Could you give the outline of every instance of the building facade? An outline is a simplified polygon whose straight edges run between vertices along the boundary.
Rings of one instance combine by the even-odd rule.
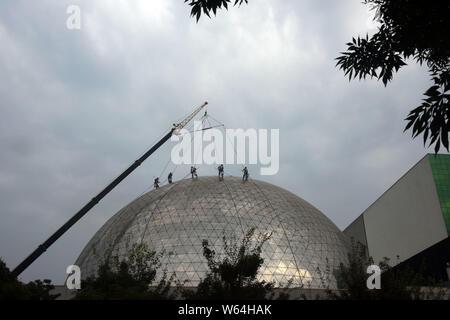
[[[343,231],[346,235],[366,245],[369,254],[377,263],[385,257],[389,258],[392,266],[408,261],[416,264],[425,259],[439,274],[446,274],[446,265],[450,260],[450,244],[449,240],[450,230],[450,155],[438,154],[439,155],[429,154],[424,157],[396,182]]]

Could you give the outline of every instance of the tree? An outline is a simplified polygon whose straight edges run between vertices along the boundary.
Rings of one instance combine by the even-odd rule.
[[[265,242],[270,239],[271,235],[259,235],[256,240],[256,244],[252,245],[252,239],[255,234],[255,229],[251,228],[246,234],[240,243],[228,243],[227,239],[223,236],[224,251],[224,255],[222,259],[217,258],[215,250],[211,249],[207,240],[203,240],[203,254],[208,263],[209,271],[199,284],[196,292],[185,291],[184,296],[189,299],[198,299],[202,300],[215,299],[227,300],[232,299],[252,300],[253,299],[265,299],[273,290],[275,283],[257,280],[258,272],[264,261],[261,257],[262,248]]]
[[[365,0],[364,3],[370,5],[372,10],[376,10],[375,20],[380,23],[378,32],[371,36],[353,38],[351,42],[347,43],[347,51],[337,58],[337,66],[344,71],[350,80],[357,77],[361,79],[367,77],[381,79],[385,86],[392,80],[393,74],[406,64],[406,59],[411,59],[420,64],[426,63],[432,80],[435,84],[426,91],[422,104],[411,111],[406,118],[407,124],[404,131],[412,128],[413,139],[423,133],[424,147],[428,141],[430,147],[433,143],[436,154],[442,145],[449,151],[450,111],[449,99],[450,95],[450,38],[447,33],[450,28],[450,2],[438,0],[433,1],[391,0]]]
[[[4,262],[0,258],[0,300],[55,300],[60,295],[50,294],[54,287],[49,279],[42,280],[36,280],[25,284],[19,281],[15,275],[11,272]]]
[[[450,28],[450,2],[445,0],[425,1],[403,0],[364,0],[364,4],[370,5],[372,10],[376,10],[375,20],[381,23],[378,32],[369,38],[369,36],[353,38],[351,42],[347,43],[347,51],[337,58],[337,66],[344,71],[349,78],[376,78],[382,81],[385,86],[392,80],[393,74],[406,64],[406,59],[411,59],[420,64],[426,63],[432,80],[434,84],[426,91],[422,104],[410,111],[406,118],[407,124],[404,131],[411,130],[413,139],[422,134],[424,146],[428,143],[428,147],[434,144],[434,150],[437,154],[442,144],[449,152],[450,112],[450,38],[447,33]],[[227,9],[231,0],[184,0],[192,7],[190,16],[195,16],[198,22],[203,11],[209,18],[211,10],[215,15],[217,10],[223,7]],[[245,0],[235,0],[234,5],[241,5]]]
[[[184,0],[185,4],[187,1],[192,8],[191,11],[191,16],[196,17],[197,23],[201,16],[202,12],[209,17],[211,12],[215,15],[218,9],[222,9],[222,7],[228,10],[228,5],[233,1],[231,0]],[[233,7],[239,4],[239,7],[243,2],[248,3],[248,0],[232,0],[234,1]]]
[[[137,300],[160,299],[171,299],[175,297],[170,291],[172,277],[168,279],[165,272],[156,287],[150,287],[155,280],[157,271],[160,265],[159,259],[161,255],[157,255],[154,251],[150,251],[145,244],[133,244],[126,258],[120,261],[118,256],[113,256],[105,261],[98,269],[98,274],[82,281],[80,290],[76,292],[75,300]]]
[[[369,275],[367,273],[367,267],[374,264],[373,259],[367,255],[366,247],[360,243],[352,241],[352,248],[348,256],[349,260],[347,265],[341,264],[336,273],[336,277],[339,289],[342,289],[339,292],[328,290],[329,299],[342,300],[407,300],[430,299],[439,299],[443,298],[445,293],[440,284],[431,279],[427,279],[422,275],[425,267],[424,265],[419,272],[415,272],[407,266],[400,269],[393,269],[389,264],[389,259],[385,258],[378,265],[381,270],[381,289],[368,289],[366,282]],[[430,290],[424,290],[423,283],[433,284]]]

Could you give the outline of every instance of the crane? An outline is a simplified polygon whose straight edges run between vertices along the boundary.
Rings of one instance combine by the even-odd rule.
[[[205,107],[208,103],[209,102],[205,102],[204,104],[200,106],[195,110],[188,116],[179,123],[178,124],[174,124],[174,134],[179,135],[181,130]]]
[[[98,194],[93,198],[73,216],[44,242],[28,256],[13,270],[13,275],[18,276],[25,270],[53,244],[57,240],[89,211],[102,199],[139,166],[174,134],[179,134],[180,130],[184,128],[209,102],[206,102],[197,108],[179,123],[173,124],[173,128],[153,146],[108,185]]]

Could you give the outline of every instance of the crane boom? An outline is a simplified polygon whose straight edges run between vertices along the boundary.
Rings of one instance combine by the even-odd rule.
[[[27,268],[52,245],[57,240],[89,211],[102,199],[139,166],[162,145],[168,140],[176,130],[180,130],[190,122],[200,110],[204,108],[209,103],[205,102],[202,106],[199,107],[182,121],[178,124],[174,124],[174,127],[160,140],[128,168],[123,172],[112,182],[108,185],[98,194],[92,199],[71,218],[53,234],[27,257],[12,271],[15,276],[19,275]]]
[[[200,106],[193,112],[182,121],[180,123],[176,124],[173,124],[177,134],[181,129],[182,129],[205,107],[208,103],[209,102],[205,102],[204,104]]]

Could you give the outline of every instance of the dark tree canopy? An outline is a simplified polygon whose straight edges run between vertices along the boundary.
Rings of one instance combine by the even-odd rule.
[[[52,300],[56,299],[60,295],[55,295],[50,293],[54,288],[50,280],[36,280],[25,284],[19,281],[15,275],[10,271],[4,262],[0,258],[0,300]]]
[[[199,284],[197,288],[196,292],[185,292],[185,297],[189,299],[197,299],[206,300],[210,299],[233,300],[239,299],[248,300],[259,299],[257,300],[265,299],[271,294],[274,286],[272,282],[259,281],[257,278],[258,272],[264,261],[261,257],[262,246],[271,237],[262,235],[257,239],[255,244],[251,244],[255,234],[255,229],[250,229],[240,243],[229,243],[225,237],[223,238],[224,248],[224,256],[221,260],[216,257],[216,252],[211,248],[206,240],[203,241],[203,254],[208,263],[209,271]],[[288,296],[282,296],[283,299]]]
[[[434,84],[425,93],[425,97],[421,105],[413,109],[405,120],[408,121],[405,130],[412,129],[413,139],[422,133],[424,145],[428,142],[430,147],[434,143],[436,153],[439,151],[441,144],[449,151],[450,111],[449,101],[450,93],[450,38],[448,34],[450,27],[450,2],[441,0],[427,1],[403,0],[365,0],[364,3],[370,5],[376,12],[375,19],[381,24],[377,33],[370,37],[358,37],[347,44],[347,51],[337,58],[337,66],[345,72],[349,79],[358,78],[374,77],[380,80],[386,85],[392,80],[393,74],[406,64],[406,59],[411,59],[421,64],[426,63],[432,80]]]
[[[375,18],[380,24],[378,32],[369,38],[369,36],[353,38],[351,42],[347,43],[347,51],[337,58],[337,66],[345,72],[349,79],[370,77],[379,79],[386,85],[392,80],[393,74],[406,64],[406,60],[411,59],[421,64],[425,63],[429,69],[430,77],[434,84],[426,91],[422,104],[414,108],[408,115],[406,119],[407,123],[405,130],[412,130],[413,139],[423,133],[424,146],[428,143],[428,147],[434,144],[434,149],[437,154],[442,144],[449,152],[450,112],[449,100],[450,94],[450,38],[448,34],[450,27],[450,2],[446,0],[421,1],[417,0],[363,0],[368,5],[377,13]],[[228,4],[240,5],[248,0],[185,0],[192,7],[191,13],[198,21],[203,13],[210,17],[211,12],[216,14],[217,10],[223,8],[228,9]]]
[[[407,266],[400,269],[392,268],[389,263],[389,259],[385,258],[377,264],[381,270],[381,289],[368,289],[366,283],[368,276],[367,271],[367,267],[374,264],[373,259],[368,256],[365,246],[358,242],[352,241],[352,248],[348,256],[349,260],[347,265],[341,264],[336,273],[336,278],[338,283],[338,287],[343,290],[338,292],[332,291],[328,292],[330,299],[341,300],[415,300],[432,299],[434,300],[445,299],[445,289],[442,284],[433,279],[424,277],[425,265],[417,272]],[[422,285],[431,283],[431,287],[427,288]]]
[[[133,300],[170,299],[175,297],[170,294],[170,287],[172,278],[168,279],[165,274],[156,286],[151,287],[155,280],[157,270],[160,265],[159,261],[160,257],[154,251],[150,251],[145,244],[134,244],[128,253],[128,257],[122,260],[115,256],[108,259],[99,267],[98,274],[81,282],[81,288],[73,299],[78,300]]]
[[[189,2],[189,5],[192,7],[191,12],[191,16],[196,17],[197,22],[200,19],[202,12],[210,18],[211,11],[215,16],[218,9],[224,8],[228,10],[228,5],[233,3],[233,6],[240,5],[245,2],[248,3],[248,0],[184,0],[184,2]]]

